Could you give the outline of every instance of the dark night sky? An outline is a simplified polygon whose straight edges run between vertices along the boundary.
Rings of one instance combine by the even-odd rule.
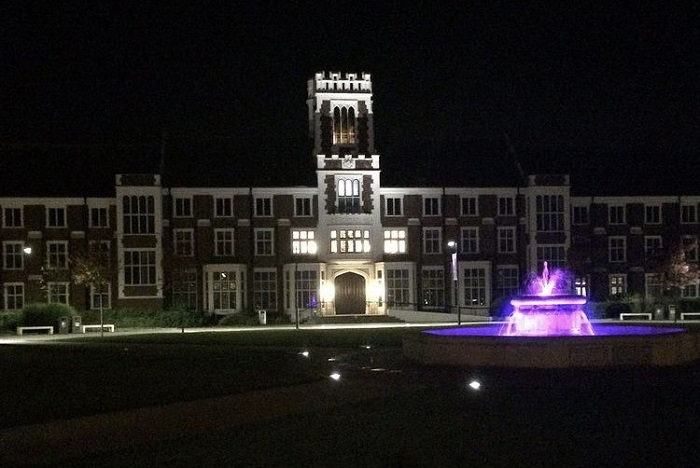
[[[512,163],[503,135],[507,134],[526,172],[571,172],[576,193],[617,194],[655,194],[700,193],[700,110],[699,6],[674,2],[488,2],[441,2],[410,8],[406,2],[275,2],[222,2],[218,8],[207,2],[162,2],[156,7],[147,2],[49,2],[13,1],[0,16],[0,42],[2,61],[0,120],[0,196],[39,180],[27,167],[56,175],[70,155],[87,154],[94,160],[142,160],[147,171],[164,130],[169,134],[169,164],[193,176],[208,177],[210,164],[256,160],[256,168],[270,164],[270,171],[258,171],[257,184],[273,183],[277,160],[287,167],[300,163],[308,173],[310,156],[307,138],[306,81],[316,71],[367,71],[373,74],[376,142],[382,159],[384,185],[417,185],[436,182],[422,179],[422,174],[442,174],[428,165],[443,160],[467,173],[488,174],[496,157]]]

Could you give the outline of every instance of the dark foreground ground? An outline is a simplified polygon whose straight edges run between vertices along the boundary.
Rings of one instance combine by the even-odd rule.
[[[0,463],[7,465],[83,466],[88,467],[123,466],[548,466],[700,466],[700,363],[676,368],[636,368],[564,371],[524,371],[493,369],[452,369],[424,367],[403,361],[399,347],[312,349],[310,359],[299,355],[300,348],[245,347],[193,344],[168,344],[78,343],[44,341],[30,344],[0,346]],[[482,385],[474,391],[467,384],[476,378]],[[342,374],[338,382],[327,377],[333,370]]]

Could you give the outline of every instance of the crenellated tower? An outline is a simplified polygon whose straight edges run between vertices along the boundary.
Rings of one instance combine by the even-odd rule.
[[[319,72],[308,83],[308,95],[307,102],[308,108],[309,136],[314,142],[314,154],[335,155],[375,154],[374,139],[372,100],[372,86],[370,74],[365,72],[360,75],[355,73]]]

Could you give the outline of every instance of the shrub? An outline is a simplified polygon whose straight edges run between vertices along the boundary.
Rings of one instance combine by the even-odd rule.
[[[605,310],[605,318],[619,318],[620,314],[625,313],[631,313],[632,311],[630,304],[625,302],[611,302]]]
[[[700,312],[700,299],[686,298],[688,299],[681,299],[679,302],[679,308],[680,312]]]
[[[21,311],[2,311],[0,314],[0,332],[7,332],[14,331],[19,324],[21,319]]]
[[[163,310],[149,310],[124,308],[122,309],[111,309],[103,311],[104,322],[113,324],[120,328],[157,328],[161,327],[174,328],[203,326],[207,324],[207,317],[200,311],[189,310],[182,308],[174,308]],[[86,310],[83,316],[83,322],[87,324],[96,324],[100,322],[99,310]]]
[[[70,317],[78,315],[76,311],[71,307],[65,304],[51,303],[36,303],[27,305],[22,309],[20,323],[25,326],[41,326],[54,325],[58,324],[63,317]]]
[[[260,323],[256,312],[253,316],[250,312],[237,312],[239,313],[230,314],[225,316],[219,320],[218,325],[225,326],[253,326],[261,324]]]
[[[160,322],[160,326],[165,327],[173,327],[177,328],[182,327],[196,327],[203,326],[205,323],[204,315],[198,311],[180,307],[161,311],[157,320]]]
[[[490,316],[496,318],[504,318],[509,317],[513,313],[514,307],[510,303],[510,297],[498,297],[492,304],[489,313]]]

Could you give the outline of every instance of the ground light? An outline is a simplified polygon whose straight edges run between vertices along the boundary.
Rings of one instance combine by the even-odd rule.
[[[341,377],[341,376],[338,372],[334,372],[329,375],[329,378],[335,381],[339,381]]]

